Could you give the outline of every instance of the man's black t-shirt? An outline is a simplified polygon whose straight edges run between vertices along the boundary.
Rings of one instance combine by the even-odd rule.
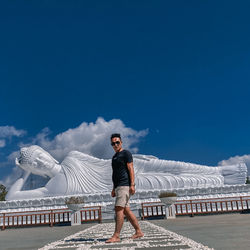
[[[113,171],[112,178],[114,186],[114,188],[118,187],[119,186],[130,186],[131,182],[128,169],[127,167],[127,163],[129,163],[133,162],[133,158],[131,153],[127,150],[123,150],[119,152],[118,152],[113,156],[112,161],[112,167]]]

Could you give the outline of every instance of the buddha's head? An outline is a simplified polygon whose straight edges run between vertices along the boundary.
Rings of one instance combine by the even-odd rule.
[[[16,159],[16,165],[27,171],[32,173],[36,175],[39,175],[45,177],[53,177],[58,171],[58,162],[47,152],[40,147],[36,145],[33,145],[33,146],[21,148],[19,157],[17,158]]]

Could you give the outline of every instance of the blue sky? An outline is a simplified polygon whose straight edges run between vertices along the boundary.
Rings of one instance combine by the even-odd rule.
[[[48,138],[52,141],[55,136],[68,130],[76,128],[83,123],[96,123],[99,116],[108,122],[114,119],[121,120],[126,127],[138,131],[147,130],[146,134],[135,140],[140,153],[154,155],[161,158],[212,165],[231,157],[250,154],[250,118],[249,114],[250,98],[250,28],[249,1],[184,1],[7,1],[1,3],[0,18],[1,27],[0,54],[0,126],[12,126],[18,131],[25,131],[19,135],[2,136],[1,140],[6,142],[0,148],[0,162],[5,162],[8,155],[17,150],[22,144],[36,142],[37,135],[45,128],[49,128]],[[11,172],[11,165],[2,164],[0,170],[3,177]]]

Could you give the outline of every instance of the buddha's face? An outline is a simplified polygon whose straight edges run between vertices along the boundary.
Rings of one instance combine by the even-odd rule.
[[[49,176],[49,177],[53,177],[53,173],[55,166],[58,162],[48,153],[45,151],[40,147],[35,145],[35,146],[26,147],[21,149],[20,151],[20,155],[16,161],[16,165],[17,165],[23,169],[34,174],[46,177]]]

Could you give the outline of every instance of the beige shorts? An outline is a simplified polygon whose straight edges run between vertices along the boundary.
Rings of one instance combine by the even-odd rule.
[[[129,207],[129,201],[130,195],[129,190],[129,186],[118,186],[115,190],[116,198],[115,202],[115,206],[125,207]]]

